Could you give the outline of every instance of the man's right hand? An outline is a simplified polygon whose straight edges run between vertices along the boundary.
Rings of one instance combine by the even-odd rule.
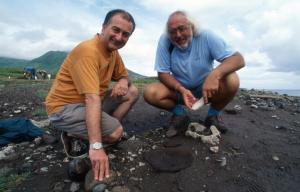
[[[94,150],[96,149],[90,149],[89,152],[89,156],[94,174],[94,179],[97,180],[102,181],[104,177],[107,178],[109,177],[109,164],[108,157],[105,152],[104,149]]]
[[[194,96],[190,90],[186,89],[185,88],[181,86],[179,89],[179,91],[181,94],[183,98],[185,105],[190,109],[192,109],[192,105],[196,102],[197,99]]]

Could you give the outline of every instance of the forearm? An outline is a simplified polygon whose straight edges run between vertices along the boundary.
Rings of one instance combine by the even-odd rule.
[[[99,96],[95,94],[87,94],[85,95],[86,113],[86,126],[88,130],[88,135],[90,144],[91,143],[100,142],[102,141],[101,128],[101,122],[100,124],[101,116],[101,100]]]
[[[213,74],[214,72],[218,79],[220,79],[229,74],[236,71],[245,66],[245,63],[243,57],[240,53],[236,52],[235,54],[230,57],[226,58],[221,64],[212,71]]]
[[[170,89],[176,91],[180,92],[182,88],[183,89],[184,88],[171,74],[167,73],[158,73],[158,77],[160,81]]]

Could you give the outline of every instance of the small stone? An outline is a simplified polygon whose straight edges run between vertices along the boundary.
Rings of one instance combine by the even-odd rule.
[[[21,110],[15,110],[14,113],[17,114],[21,113]]]
[[[219,149],[219,147],[217,146],[214,146],[210,147],[210,152],[214,153],[218,153]]]
[[[166,112],[162,111],[160,111],[160,116],[165,116],[166,114]]]
[[[43,167],[39,169],[42,171],[40,172],[48,172],[48,167]]]
[[[70,192],[75,192],[79,191],[80,187],[80,184],[76,182],[72,182],[70,188]]]
[[[132,172],[136,169],[134,167],[129,169],[130,171],[131,172]]]
[[[250,104],[252,105],[249,107],[256,109],[258,108],[258,106],[254,104]]]
[[[111,158],[111,160],[116,158],[116,155],[112,154],[109,154],[108,156],[110,160]]]
[[[96,185],[101,184],[110,184],[116,179],[117,175],[115,171],[111,170],[110,169],[110,174],[108,178],[104,178],[103,181],[98,181],[94,180],[93,170],[90,170],[86,175],[85,179],[85,183],[84,185],[85,191],[92,191],[92,190]]]
[[[271,157],[273,158],[272,159],[275,161],[279,161],[279,157],[275,155]]]
[[[97,184],[93,189],[92,192],[105,192],[105,191],[107,187],[107,185],[103,183],[99,183],[101,184]]]
[[[219,161],[220,163],[221,168],[222,167],[226,166],[227,162],[226,157],[222,156],[224,157],[222,157],[216,161]]]

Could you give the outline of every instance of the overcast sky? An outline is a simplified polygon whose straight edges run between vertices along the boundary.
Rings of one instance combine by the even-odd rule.
[[[253,0],[249,1],[231,0],[141,0],[25,0],[0,0],[0,56],[28,59],[33,59],[51,50],[69,51],[80,42],[90,38],[101,30],[101,25],[107,11],[117,8],[121,8],[130,12],[136,20],[137,28],[124,48],[120,52],[127,68],[143,75],[152,76],[157,75],[153,68],[158,37],[164,32],[167,18],[170,13],[178,9],[186,11],[192,15],[199,26],[213,31],[222,37],[237,50],[244,55],[247,66],[238,72],[241,80],[241,87],[247,88],[272,89],[300,89],[300,37],[296,37],[300,30],[300,0]]]

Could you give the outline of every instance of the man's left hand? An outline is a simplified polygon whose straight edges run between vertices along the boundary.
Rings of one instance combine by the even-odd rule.
[[[123,96],[127,94],[128,90],[128,80],[126,79],[121,79],[113,86],[111,94],[112,97]]]

